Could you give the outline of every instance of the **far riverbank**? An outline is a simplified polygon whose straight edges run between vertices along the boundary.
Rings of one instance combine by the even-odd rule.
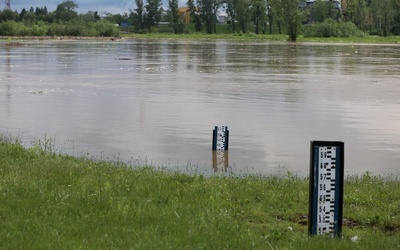
[[[124,33],[119,37],[86,37],[76,36],[78,37],[70,36],[0,36],[0,40],[12,41],[17,40],[56,40],[60,41],[77,40],[86,40],[109,41],[123,41],[127,39],[171,39],[194,40],[230,40],[253,41],[287,42],[288,42],[288,35],[266,35],[244,34],[206,34],[202,33],[184,34],[160,33],[137,34],[135,33]],[[297,39],[297,43],[311,42],[324,43],[355,43],[378,44],[400,44],[400,36],[381,37],[381,36],[350,37],[308,38],[301,36]]]

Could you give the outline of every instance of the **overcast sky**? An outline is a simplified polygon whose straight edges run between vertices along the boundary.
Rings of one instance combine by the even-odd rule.
[[[76,11],[79,13],[85,13],[89,11],[97,11],[100,13],[104,12],[108,12],[114,14],[120,13],[122,14],[125,12],[129,13],[129,9],[135,9],[135,0],[74,0],[74,2],[78,4],[78,8]],[[32,7],[35,9],[37,7],[42,7],[46,6],[49,11],[54,11],[58,4],[62,3],[65,0],[11,0],[11,9],[20,12],[24,8],[28,10]],[[5,5],[5,0],[0,0],[0,9],[4,9]],[[168,0],[162,0],[166,8]],[[187,0],[179,0],[184,6],[186,1]]]

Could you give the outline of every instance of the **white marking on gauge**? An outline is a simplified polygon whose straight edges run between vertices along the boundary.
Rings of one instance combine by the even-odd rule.
[[[318,153],[319,157],[318,172],[318,190],[317,221],[318,219],[317,228],[317,234],[328,234],[333,232],[334,226],[334,215],[335,199],[334,201],[335,193],[336,159],[336,147],[320,147]]]
[[[212,149],[215,150],[228,150],[229,134],[228,126],[215,126],[215,128],[213,132],[213,144]]]

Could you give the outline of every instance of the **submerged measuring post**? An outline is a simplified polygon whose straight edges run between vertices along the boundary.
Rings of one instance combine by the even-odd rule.
[[[228,126],[215,126],[214,130],[213,131],[213,135],[212,150],[228,150],[229,138],[229,133]]]
[[[311,141],[310,164],[309,204],[308,229],[310,235],[330,235],[334,237],[340,237],[342,229],[343,188],[344,172],[344,142],[315,141]]]

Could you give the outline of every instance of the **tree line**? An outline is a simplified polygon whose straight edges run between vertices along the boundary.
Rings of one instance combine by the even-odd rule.
[[[231,32],[236,32],[262,34],[286,33],[292,41],[300,34],[308,36],[360,36],[368,34],[386,36],[400,34],[400,0],[317,0],[312,2],[304,0],[187,0],[185,12],[180,12],[178,6],[178,0],[169,0],[168,11],[163,11],[160,0],[135,0],[136,8],[130,14],[131,20],[137,31],[145,29],[150,30],[157,26],[159,20],[165,20],[169,22],[175,33],[183,32],[181,25],[185,15],[190,15],[190,22],[194,24],[197,32],[203,31],[210,34],[217,33],[217,15],[222,12],[226,12]]]
[[[101,18],[97,11],[90,11],[84,14],[78,14],[77,10],[78,6],[74,1],[68,0],[57,5],[56,11],[49,12],[46,6],[42,7],[31,8],[28,10],[24,8],[19,12],[6,9],[0,12],[0,35],[7,36],[119,36],[120,31],[118,27],[115,27],[114,23],[109,20]]]

